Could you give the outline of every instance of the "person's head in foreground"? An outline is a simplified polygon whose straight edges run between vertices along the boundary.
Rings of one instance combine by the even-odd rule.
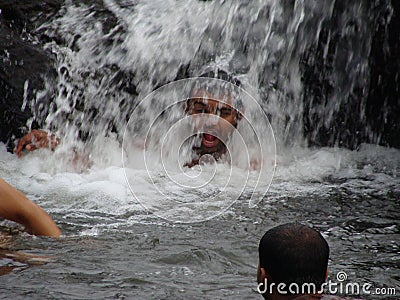
[[[207,71],[198,77],[212,78],[217,80],[200,81],[203,83],[193,85],[190,95],[185,105],[185,112],[193,117],[194,132],[200,139],[201,143],[194,148],[199,155],[210,154],[218,159],[220,155],[226,153],[226,147],[225,143],[237,126],[242,116],[241,110],[242,106],[238,91],[241,84],[239,80],[221,69]]]
[[[329,254],[329,247],[326,241],[319,232],[307,226],[296,223],[290,223],[275,227],[267,231],[262,238],[259,244],[259,263],[257,272],[258,290],[265,299],[314,299],[321,296],[321,288],[326,279]]]

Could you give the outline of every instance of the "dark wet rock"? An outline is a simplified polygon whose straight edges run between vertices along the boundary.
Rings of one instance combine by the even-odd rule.
[[[343,36],[343,33],[337,30],[341,14],[346,8],[347,1],[336,1],[332,19],[325,22],[317,49],[310,49],[304,56],[302,62],[302,73],[305,90],[303,104],[304,108],[303,123],[305,136],[310,146],[337,146],[355,149],[362,143],[375,143],[386,146],[400,148],[400,10],[400,1],[381,0],[367,3],[365,21],[372,32],[371,51],[368,55],[368,67],[367,82],[360,80],[358,74],[351,71],[351,54],[347,43],[358,43],[353,40],[358,38],[360,29],[355,22],[346,24],[348,32],[352,32],[351,38]],[[337,95],[337,89],[345,89],[347,84],[350,93],[343,99],[334,99],[331,95]],[[330,111],[323,108],[331,105],[339,105],[338,109],[331,116],[327,115]],[[333,84],[331,78],[335,75],[339,77]],[[326,120],[332,116],[331,121]]]
[[[376,19],[375,30],[372,43],[372,49],[369,60],[371,71],[369,92],[367,100],[367,106],[366,117],[371,120],[370,125],[373,130],[379,136],[381,145],[388,145],[393,147],[400,148],[400,1],[392,0],[391,2],[393,9],[391,12],[386,5],[386,1],[380,1],[377,5],[380,10],[380,12]]]
[[[58,1],[13,1],[0,1],[0,119],[0,141],[5,142],[9,150],[13,148],[13,140],[24,132],[28,119],[40,109],[45,109],[50,96],[44,96],[31,108],[30,104],[36,97],[36,93],[44,88],[45,80],[52,80],[55,76],[55,71],[53,66],[54,58],[48,51],[43,50],[39,40],[35,38],[34,32],[37,27],[57,12],[62,2]]]

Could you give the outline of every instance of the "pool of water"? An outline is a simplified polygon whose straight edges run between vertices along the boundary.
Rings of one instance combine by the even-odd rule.
[[[19,189],[49,212],[64,233],[59,240],[37,237],[17,231],[13,233],[7,246],[3,246],[0,268],[11,271],[0,277],[1,298],[8,299],[247,299],[260,299],[256,289],[257,243],[267,229],[285,222],[301,222],[320,230],[330,245],[329,278],[334,282],[339,271],[347,272],[349,282],[370,283],[374,287],[394,287],[399,291],[399,271],[400,151],[373,145],[363,145],[358,151],[332,148],[304,149],[281,151],[277,158],[277,170],[269,191],[256,207],[249,207],[246,192],[227,210],[211,220],[190,224],[180,224],[161,219],[143,208],[131,194],[120,164],[96,165],[82,172],[54,169],[61,162],[51,157],[45,149],[18,159],[3,148],[0,152],[0,176]],[[43,257],[44,263],[40,260],[20,261],[10,256],[15,250]],[[361,295],[362,299],[374,299],[378,296]],[[4,220],[2,225],[16,226]],[[241,178],[238,171],[231,176]],[[137,170],[137,177],[145,176]],[[396,299],[395,295],[384,299]]]
[[[301,222],[320,230],[330,244],[329,279],[336,283],[339,271],[347,274],[346,282],[371,284],[371,288],[395,288],[397,296],[360,295],[355,297],[370,299],[397,299],[400,292],[399,256],[400,206],[400,150],[360,142],[380,143],[384,134],[373,125],[391,126],[383,120],[394,114],[389,104],[380,98],[373,103],[386,103],[377,109],[370,105],[369,90],[380,84],[371,85],[371,58],[373,40],[384,41],[382,53],[389,53],[389,35],[378,39],[373,34],[388,25],[394,11],[390,1],[369,4],[365,1],[239,1],[111,0],[97,1],[69,0],[43,24],[36,24],[25,40],[41,46],[55,58],[54,78],[44,78],[44,90],[38,91],[34,100],[24,96],[22,109],[31,109],[33,115],[26,126],[36,123],[62,137],[63,143],[53,153],[43,149],[18,158],[0,145],[0,176],[48,211],[62,230],[63,236],[57,240],[34,236],[21,232],[16,224],[1,220],[0,229],[6,236],[0,246],[0,299],[261,299],[256,290],[257,249],[259,240],[268,228],[287,222]],[[211,65],[223,68],[236,74],[268,118],[276,140],[276,169],[271,185],[269,176],[263,176],[255,192],[256,206],[248,205],[253,190],[242,182],[254,182],[258,174],[222,163],[215,168],[204,166],[199,179],[212,178],[217,181],[195,191],[175,186],[170,177],[158,172],[159,160],[151,160],[152,179],[143,166],[122,166],[121,146],[125,128],[138,103],[159,87],[182,78],[197,76],[202,68]],[[147,114],[160,116],[160,126],[167,130],[175,124],[152,103],[136,111],[135,122]],[[90,155],[91,166],[75,167],[64,144]],[[174,201],[154,212],[162,198],[155,187],[161,188]],[[268,127],[256,117],[250,124],[264,133]],[[303,146],[307,143],[321,145],[347,145],[356,149]],[[183,216],[184,223],[176,223],[170,217]],[[260,151],[248,147],[243,155]],[[171,167],[172,173],[179,179],[181,174]],[[184,172],[194,176],[198,168]],[[130,190],[139,191],[136,199]],[[228,178],[228,186],[221,184]]]

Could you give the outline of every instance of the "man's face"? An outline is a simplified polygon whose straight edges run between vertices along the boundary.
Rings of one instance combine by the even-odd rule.
[[[220,95],[216,96],[204,90],[200,89],[193,92],[186,108],[187,113],[193,116],[193,121],[195,132],[200,132],[201,144],[201,149],[203,153],[213,153],[219,151],[225,147],[222,141],[226,141],[229,136],[237,125],[240,118],[240,114],[236,109],[232,107],[232,98],[227,94]]]

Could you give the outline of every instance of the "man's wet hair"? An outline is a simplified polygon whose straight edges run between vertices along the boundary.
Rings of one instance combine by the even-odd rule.
[[[259,251],[260,267],[265,269],[272,279],[275,284],[284,283],[287,288],[290,284],[295,283],[300,287],[305,283],[313,283],[319,290],[326,279],[326,273],[329,256],[329,247],[327,242],[319,232],[307,226],[297,223],[289,223],[272,228],[267,231],[262,238],[259,245]]]
[[[207,70],[197,77],[202,77],[213,78],[223,80],[232,84],[233,84],[238,87],[241,87],[242,84],[240,80],[235,76],[222,69],[218,68],[216,70],[215,68]]]
[[[209,82],[201,82],[195,81],[190,90],[190,95],[187,100],[188,102],[194,90],[199,89],[203,89],[211,93],[218,91],[220,92],[226,90],[237,96],[234,96],[235,100],[234,106],[237,110],[241,111],[243,107],[242,99],[240,97],[240,88],[242,85],[241,81],[233,74],[226,71],[220,68],[209,68],[196,77],[207,78],[222,80],[220,81],[211,83]]]

